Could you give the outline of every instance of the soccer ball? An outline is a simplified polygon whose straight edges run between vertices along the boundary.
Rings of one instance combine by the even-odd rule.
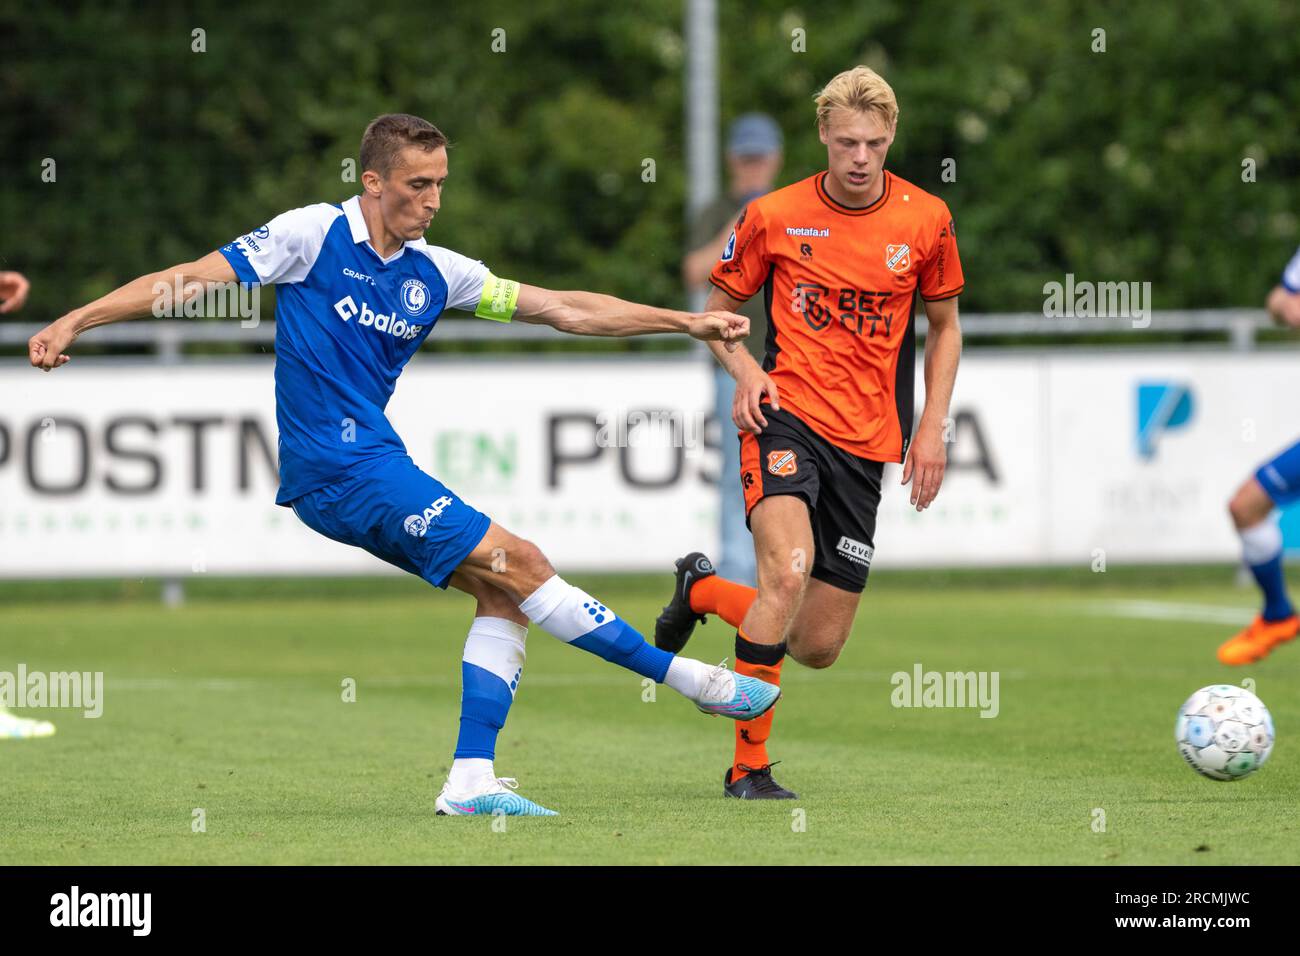
[[[1262,701],[1251,692],[1239,687],[1221,684],[1205,687],[1195,692],[1180,708],[1176,722],[1175,735],[1179,751],[1188,764],[1199,773],[1214,780],[1229,781],[1242,779],[1261,767],[1270,755],[1274,741],[1274,726],[1271,716]]]

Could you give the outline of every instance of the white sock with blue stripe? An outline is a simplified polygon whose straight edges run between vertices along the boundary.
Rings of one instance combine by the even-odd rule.
[[[449,777],[452,791],[458,793],[473,792],[495,781],[493,762],[497,736],[503,727],[519,683],[525,659],[526,627],[502,618],[476,617],[469,630],[462,661],[462,693],[460,727],[455,754]]]
[[[1260,615],[1267,621],[1279,621],[1294,615],[1295,609],[1288,595],[1282,561],[1283,553],[1283,536],[1279,524],[1271,517],[1247,529],[1239,529],[1245,563],[1249,566],[1265,598],[1265,603]]]
[[[692,700],[700,700],[712,668],[698,661],[673,655],[646,642],[642,635],[602,604],[582,590],[567,583],[556,574],[522,602],[519,609],[535,623],[557,638],[672,688]]]

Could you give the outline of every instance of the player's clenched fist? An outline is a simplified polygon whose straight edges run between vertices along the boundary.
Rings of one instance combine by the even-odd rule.
[[[48,371],[66,364],[71,358],[64,352],[76,338],[76,332],[63,320],[58,320],[40,331],[29,340],[29,356],[32,366]]]
[[[692,315],[689,326],[689,334],[693,337],[704,341],[717,340],[723,341],[728,351],[734,351],[749,333],[749,320],[745,316],[728,312],[716,311]]]

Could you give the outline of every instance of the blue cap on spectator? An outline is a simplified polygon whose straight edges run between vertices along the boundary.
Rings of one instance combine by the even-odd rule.
[[[737,118],[730,126],[727,149],[728,153],[738,156],[759,156],[772,154],[781,150],[783,142],[781,130],[775,121],[767,114],[759,113],[747,113]]]

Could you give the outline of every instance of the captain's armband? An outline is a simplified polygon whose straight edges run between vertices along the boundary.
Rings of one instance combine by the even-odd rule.
[[[474,314],[478,317],[503,322],[510,322],[515,311],[521,285],[518,281],[499,278],[489,273],[485,279],[481,296]]]

